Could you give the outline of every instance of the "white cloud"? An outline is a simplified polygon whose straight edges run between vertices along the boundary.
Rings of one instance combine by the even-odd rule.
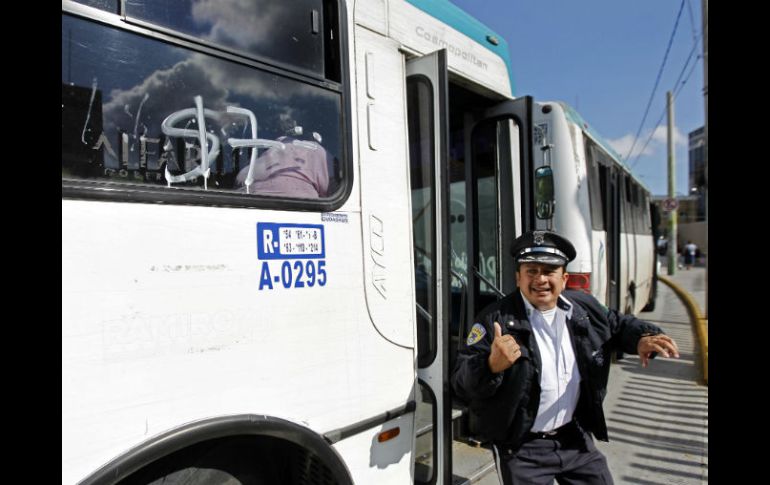
[[[667,126],[658,126],[655,130],[652,139],[651,143],[656,142],[660,145],[665,147],[667,143]],[[687,146],[687,137],[675,126],[673,132],[674,142],[675,146]],[[644,140],[649,136],[649,131],[648,133]]]
[[[611,147],[617,151],[622,157],[626,157],[633,144],[634,136],[630,134],[627,134],[620,138],[616,139],[609,139],[607,140]],[[642,153],[643,143],[638,141],[634,147],[634,152],[627,158],[633,158],[640,154],[640,152],[644,155],[651,155],[653,152],[652,148],[648,145]]]
[[[640,135],[634,145],[634,135],[628,134],[616,139],[608,139],[608,143],[619,153],[630,160],[634,160],[638,156],[650,156],[658,154],[661,149],[664,154],[667,146],[667,129],[664,124],[655,128],[654,132],[648,130]],[[676,126],[673,133],[675,147],[687,146],[688,139]],[[629,156],[628,153],[633,145],[633,151]]]

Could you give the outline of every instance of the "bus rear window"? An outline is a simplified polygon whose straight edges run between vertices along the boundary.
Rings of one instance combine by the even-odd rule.
[[[258,195],[307,199],[331,198],[342,187],[344,146],[341,92],[290,76],[201,52],[182,42],[178,45],[64,14],[62,20],[62,180],[89,180]]]

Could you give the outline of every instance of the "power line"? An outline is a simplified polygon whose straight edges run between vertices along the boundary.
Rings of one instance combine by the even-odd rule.
[[[697,55],[695,60],[685,78],[680,85],[680,80],[692,58],[699,44],[698,39],[697,38],[684,65],[674,85],[673,92],[673,99],[675,99],[686,83],[697,65],[701,55]],[[629,165],[629,169],[632,169],[638,162],[644,150],[654,135],[655,131],[661,124],[666,112],[666,107],[664,107],[660,117],[651,132],[645,143],[637,155],[633,163]]]
[[[702,56],[699,53],[696,57],[693,66],[685,79],[681,84],[679,83],[685,70],[697,48],[700,40],[696,38],[693,46],[683,67],[674,85],[675,95],[680,91],[686,82],[689,78],[697,62]]]
[[[624,160],[628,160],[635,146],[645,122],[656,91],[672,45],[678,25],[684,6],[685,0],[682,0],[672,33],[670,37],[666,51],[661,65],[659,69],[653,89],[647,104],[645,112],[635,137],[634,141]]]
[[[695,25],[693,18],[693,12],[691,2],[691,0],[687,0],[688,11],[690,20],[693,37],[693,41],[697,43],[697,37]]]

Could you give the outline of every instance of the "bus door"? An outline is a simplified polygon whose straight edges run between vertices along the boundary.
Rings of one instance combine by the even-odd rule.
[[[526,96],[514,100],[506,101],[485,110],[483,119],[475,124],[471,133],[471,164],[467,164],[468,179],[472,181],[466,194],[469,217],[468,245],[472,272],[475,276],[469,289],[468,322],[484,307],[515,288],[514,262],[511,249],[514,238],[525,231],[534,228],[535,220],[533,185],[533,162],[532,97]]]
[[[529,189],[520,187],[523,177],[531,187],[532,99],[528,97],[500,104],[447,79],[445,51],[407,61],[407,103],[414,247],[418,353],[417,439],[415,455],[415,483],[452,483],[452,436],[472,434],[474,424],[465,422],[462,402],[452,409],[449,379],[454,363],[454,356],[479,310],[516,287],[510,248],[515,235],[533,224],[535,216],[522,218],[522,211],[531,206]]]
[[[407,108],[410,175],[414,251],[418,360],[418,379],[416,421],[416,438],[414,479],[417,484],[451,484],[451,429],[448,354],[449,328],[448,324],[449,286],[448,224],[447,139],[447,62],[445,49],[407,62],[406,68]]]
[[[462,198],[465,209],[465,224],[451,224],[454,257],[452,269],[463,275],[466,282],[463,319],[459,323],[458,340],[463,341],[478,311],[516,288],[513,258],[510,252],[513,240],[518,234],[534,226],[534,215],[532,191],[532,127],[531,122],[532,98],[528,96],[486,107],[469,125],[466,121],[468,143],[464,145],[465,151],[464,176],[462,187],[452,174],[452,201]],[[451,136],[450,151],[455,152],[456,137]],[[458,119],[457,109],[450,104],[451,115]],[[459,233],[465,236],[465,241],[460,241],[454,236]]]
[[[454,357],[463,344],[476,315],[487,305],[494,302],[515,288],[514,263],[510,251],[514,237],[533,225],[531,188],[532,184],[532,127],[531,123],[532,97],[526,97],[497,104],[487,99],[488,106],[481,110],[473,109],[483,101],[459,86],[450,85],[450,163],[451,197],[450,230],[452,261],[452,309],[450,355],[450,368],[454,368]],[[467,438],[474,439],[475,424],[471,417],[459,421],[460,433],[467,432]],[[455,401],[453,413],[465,415],[466,403]],[[457,211],[463,205],[464,212]]]

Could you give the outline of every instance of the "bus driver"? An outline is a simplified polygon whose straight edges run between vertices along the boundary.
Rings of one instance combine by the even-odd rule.
[[[470,401],[470,409],[477,417],[480,434],[493,442],[498,474],[505,484],[551,483],[554,478],[573,484],[600,484],[613,483],[604,455],[595,446],[590,433],[600,440],[609,441],[602,407],[607,385],[611,356],[616,350],[639,355],[643,366],[659,352],[666,357],[678,357],[677,344],[654,324],[605,308],[590,294],[572,290],[563,291],[567,281],[566,265],[577,256],[574,247],[568,240],[553,232],[531,230],[515,240],[512,251],[515,259],[517,290],[481,311],[459,355],[452,377],[453,388],[460,397]]]

